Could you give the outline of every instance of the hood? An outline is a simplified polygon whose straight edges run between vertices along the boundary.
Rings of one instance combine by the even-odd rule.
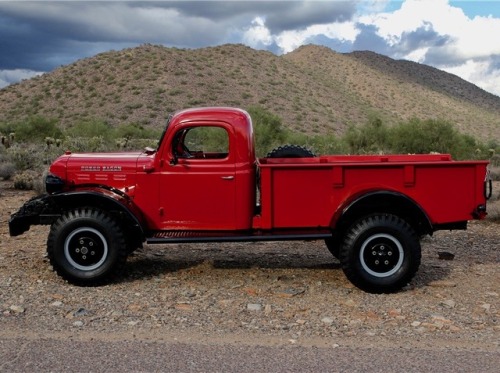
[[[72,153],[68,152],[63,155],[54,161],[50,168],[50,173],[62,179],[68,187],[83,185],[103,185],[122,190],[134,187],[136,182],[136,175],[138,171],[143,171],[145,167],[153,164],[153,155],[148,153],[136,152],[102,153]]]

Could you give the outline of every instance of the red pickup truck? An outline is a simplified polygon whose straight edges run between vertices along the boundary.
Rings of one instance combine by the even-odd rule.
[[[487,176],[487,161],[454,161],[447,154],[410,155],[314,156],[300,147],[283,147],[258,160],[255,154],[252,120],[244,110],[229,108],[200,108],[179,111],[170,118],[157,147],[140,152],[74,154],[68,151],[52,163],[46,182],[47,193],[29,200],[10,218],[9,227],[11,236],[20,235],[35,224],[51,224],[47,245],[48,256],[55,271],[69,282],[79,285],[98,285],[109,281],[121,271],[128,255],[144,243],[153,244],[279,240],[325,240],[327,248],[340,260],[343,270],[352,283],[368,292],[392,292],[404,287],[415,275],[421,260],[420,237],[440,229],[465,229],[469,220],[486,217],[486,198],[492,187]]]

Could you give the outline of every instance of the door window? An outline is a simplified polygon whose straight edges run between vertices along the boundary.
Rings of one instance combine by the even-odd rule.
[[[227,131],[223,127],[209,126],[200,126],[183,129],[179,131],[175,136],[173,144],[173,150],[177,158],[211,159],[222,159],[227,158],[229,151],[229,139]]]

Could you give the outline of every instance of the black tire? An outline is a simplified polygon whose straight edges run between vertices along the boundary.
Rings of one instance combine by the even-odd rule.
[[[306,148],[300,146],[294,145],[285,145],[274,149],[266,155],[267,158],[308,158],[316,156],[312,151]]]
[[[381,214],[368,216],[354,223],[347,232],[340,253],[340,261],[346,277],[355,285],[361,289],[371,293],[389,293],[397,291],[408,284],[419,268],[421,259],[421,249],[418,237],[410,225],[397,216],[388,214]]]
[[[127,247],[122,229],[114,219],[102,210],[91,208],[82,208],[64,213],[51,227],[47,242],[47,251],[50,262],[57,274],[71,283],[82,286],[93,286],[105,284],[119,274],[123,267],[127,257]]]
[[[340,250],[341,244],[340,240],[333,237],[325,239],[325,244],[330,253],[337,259],[339,259],[340,254]]]

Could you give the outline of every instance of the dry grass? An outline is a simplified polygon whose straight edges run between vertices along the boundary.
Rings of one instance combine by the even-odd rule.
[[[283,56],[238,45],[230,45],[192,50],[183,50],[150,45],[144,45],[136,48],[108,52],[59,68],[52,72],[0,90],[0,121],[20,121],[32,114],[57,119],[66,127],[84,120],[95,119],[103,120],[114,126],[133,122],[156,128],[163,127],[167,115],[172,111],[187,107],[216,105],[247,107],[259,105],[282,117],[286,126],[294,130],[309,134],[342,134],[350,124],[364,124],[370,116],[376,115],[391,125],[412,117],[448,119],[463,131],[485,140],[500,140],[500,99],[454,76],[426,66],[404,61],[397,61],[369,52],[338,54],[325,47],[307,46]]]

